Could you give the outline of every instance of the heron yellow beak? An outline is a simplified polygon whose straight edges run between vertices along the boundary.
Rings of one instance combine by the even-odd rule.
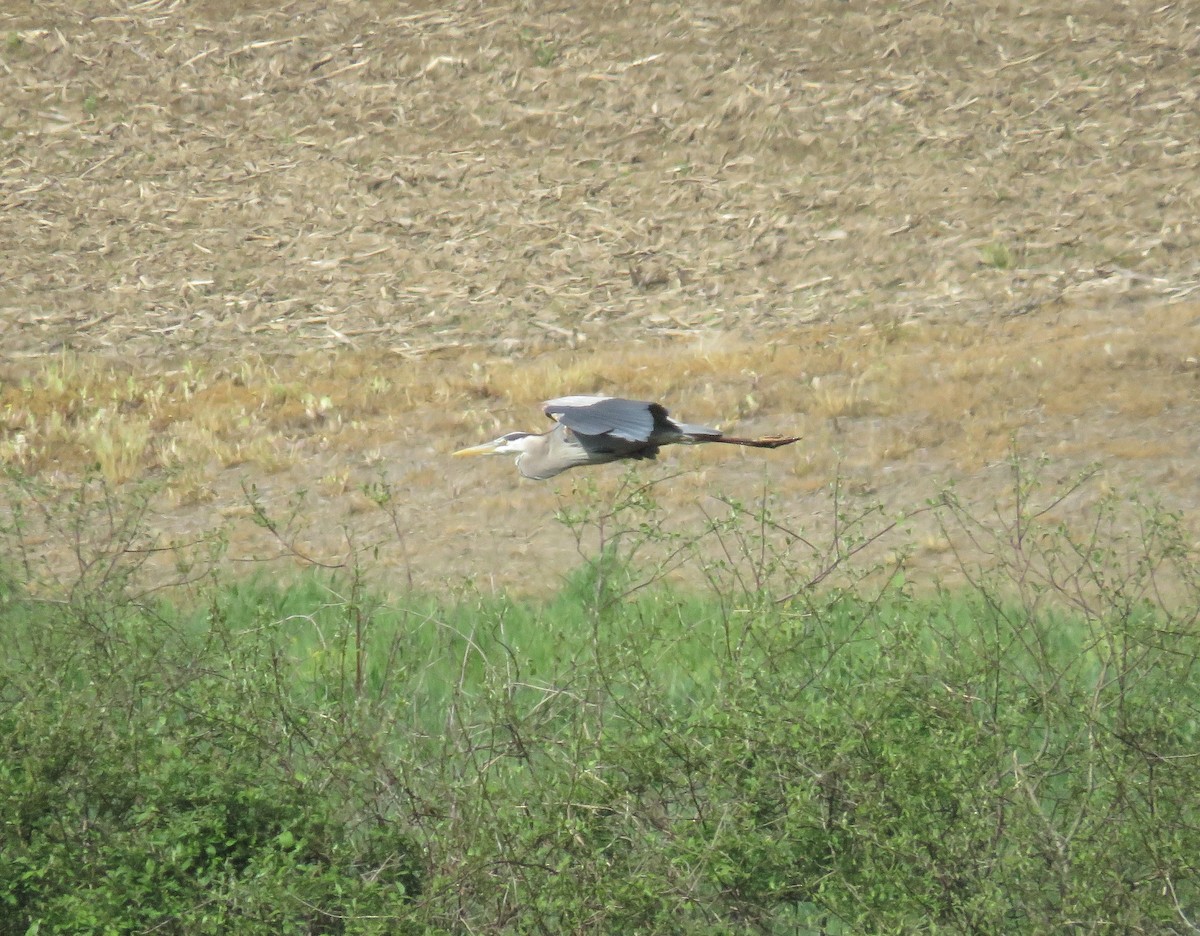
[[[452,457],[461,457],[476,456],[494,454],[497,447],[497,442],[490,442],[458,450],[452,453]]]

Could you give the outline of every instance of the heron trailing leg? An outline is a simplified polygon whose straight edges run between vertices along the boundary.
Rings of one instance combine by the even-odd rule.
[[[773,449],[788,445],[800,440],[801,437],[766,436],[755,439],[727,436],[722,436],[715,438],[707,438],[702,441],[739,445],[749,447]]]

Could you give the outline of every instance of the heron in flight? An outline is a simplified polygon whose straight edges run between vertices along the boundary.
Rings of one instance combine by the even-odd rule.
[[[676,422],[662,404],[601,396],[566,396],[543,403],[544,413],[556,423],[547,433],[510,432],[490,442],[453,452],[456,457],[497,454],[516,454],[516,468],[526,479],[545,480],[574,467],[631,459],[655,459],[661,446],[669,444],[721,443],[773,449],[798,441],[799,437],[770,436],[754,439],[727,436],[716,428]]]

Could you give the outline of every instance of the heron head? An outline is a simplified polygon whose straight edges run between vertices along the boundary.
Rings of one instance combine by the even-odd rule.
[[[528,449],[529,440],[539,438],[536,434],[524,432],[511,432],[489,442],[459,450],[452,453],[454,457],[461,457],[481,455],[487,455],[524,454]]]

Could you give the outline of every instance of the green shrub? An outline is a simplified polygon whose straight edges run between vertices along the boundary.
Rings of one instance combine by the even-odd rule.
[[[898,524],[869,509],[848,513],[828,548],[759,509],[737,506],[690,536],[669,528],[643,489],[569,520],[583,545],[596,517],[604,529],[590,560],[548,601],[372,595],[359,568],[280,583],[212,581],[178,606],[152,601],[120,562],[127,546],[107,549],[114,574],[54,588],[10,557],[0,595],[0,936],[38,932],[155,933],[655,933],[740,934],[1180,932],[1200,921],[1200,626],[1190,543],[1175,517],[1140,505],[1123,517],[1102,504],[1084,537],[1044,522],[1034,486],[1020,478],[1020,513],[989,528],[949,497],[936,508],[989,556],[987,567],[963,565],[964,586],[916,595],[894,566],[865,563],[871,544]],[[685,559],[714,590],[682,593],[661,586],[662,575]]]
[[[384,814],[369,814],[347,724],[340,749],[303,728],[318,713],[304,703],[278,695],[283,662],[267,643],[213,613],[202,627],[178,618],[125,608],[105,621],[102,641],[88,620],[89,646],[82,644],[80,618],[50,604],[10,605],[3,621],[6,638],[19,648],[3,671],[0,746],[0,823],[6,832],[0,854],[0,933],[24,934],[35,923],[45,932],[294,933],[397,932],[395,922],[422,885],[424,860],[408,832]]]

